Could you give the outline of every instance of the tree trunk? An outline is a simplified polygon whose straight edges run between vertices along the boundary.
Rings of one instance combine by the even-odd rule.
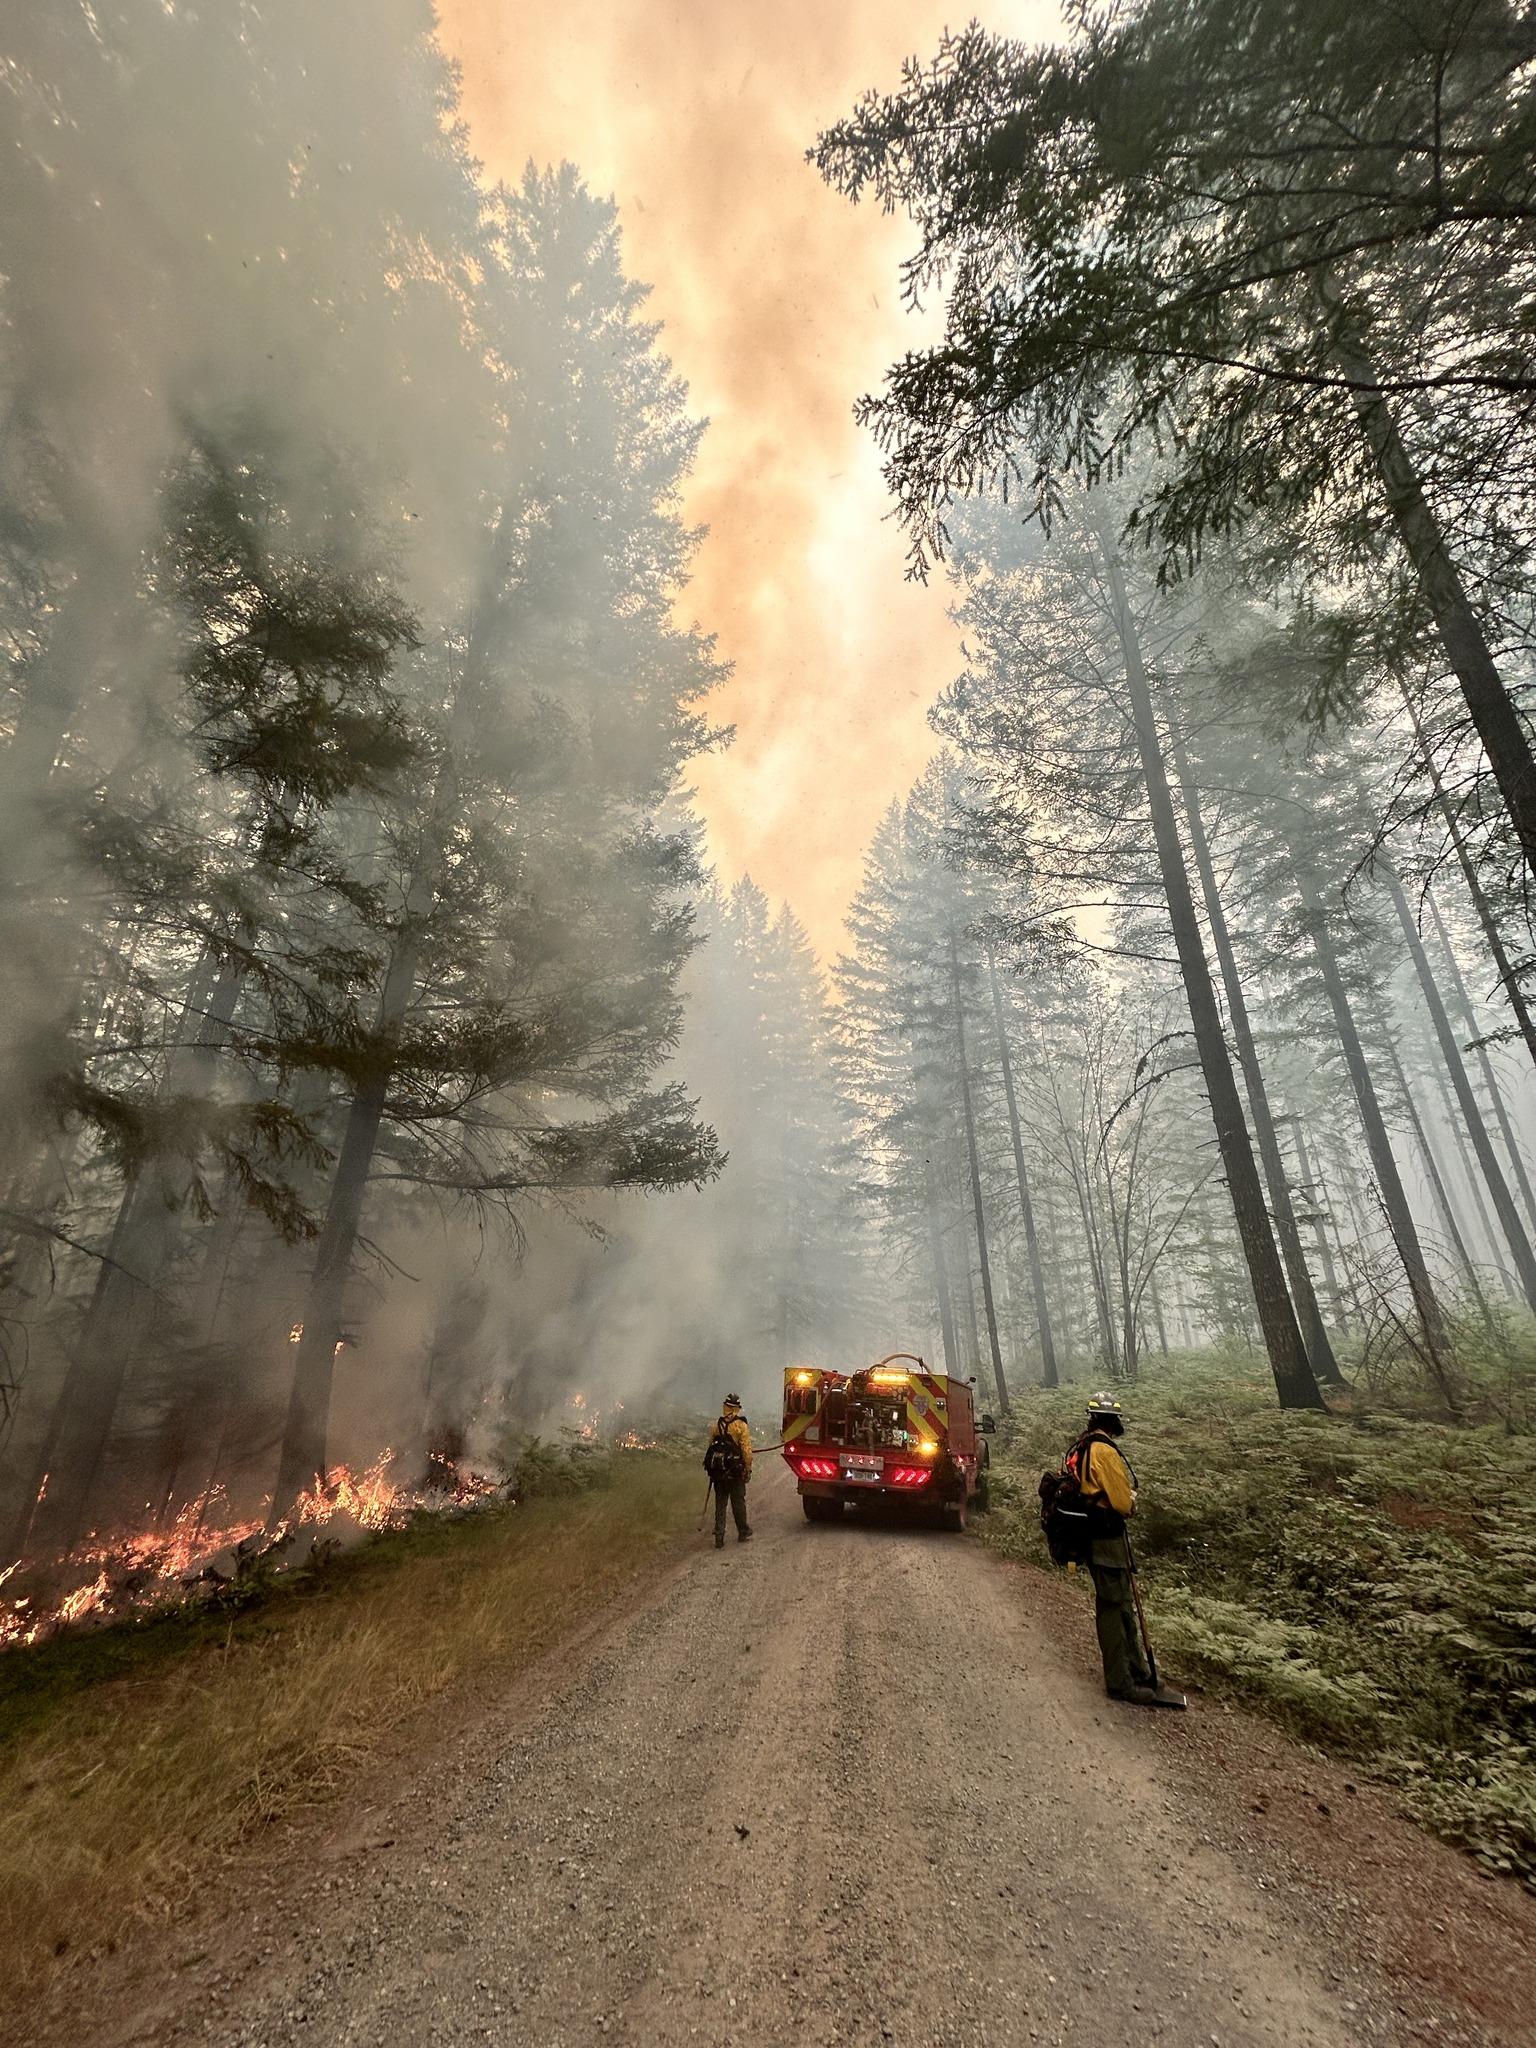
[[[1314,1177],[1305,1139],[1303,1119],[1298,1115],[1287,1119],[1295,1137],[1300,1185],[1307,1190],[1312,1213],[1312,1227],[1320,1261],[1334,1314],[1342,1326],[1346,1323],[1342,1296],[1324,1220],[1318,1184]]]
[[[1196,1348],[1196,1330],[1190,1314],[1182,1268],[1174,1268],[1174,1303],[1180,1329],[1182,1348],[1190,1352]]]
[[[1472,1042],[1487,1096],[1498,1124],[1502,1140],[1520,1191],[1527,1217],[1536,1224],[1536,1201],[1520,1144],[1486,1046],[1481,1041],[1472,1001],[1439,909],[1431,890],[1427,897],[1439,944],[1450,975],[1452,989],[1468,1040]]]
[[[1528,867],[1536,873],[1536,764],[1528,733],[1502,680],[1481,627],[1399,431],[1392,408],[1376,382],[1374,370],[1346,315],[1340,322],[1335,345],[1340,363],[1351,382],[1351,402],[1373,456],[1397,534],[1408,558],[1508,810]]]
[[[1416,973],[1443,1062],[1453,1087],[1465,1129],[1469,1136],[1528,1307],[1536,1313],[1536,1259],[1493,1148],[1414,919],[1395,869],[1386,863],[1385,872],[1388,888]]]
[[[1280,1404],[1284,1408],[1322,1408],[1324,1403],[1306,1353],[1274,1239],[1202,943],[1162,754],[1152,699],[1113,544],[1105,542],[1104,553],[1137,742],[1146,783],[1159,865],[1198,1053],[1239,1233]]]
[[[1426,1037],[1420,1049],[1436,1090],[1442,1123],[1455,1156],[1469,1203],[1469,1214],[1461,1219],[1463,1236],[1470,1239],[1477,1234],[1488,1267],[1497,1276],[1503,1295],[1512,1302],[1520,1299],[1520,1288],[1505,1259],[1495,1225],[1489,1212],[1483,1182],[1472,1157],[1443,1066],[1434,1047]],[[1446,1177],[1454,1206],[1456,1192],[1453,1181]]]
[[[1529,1055],[1536,1065],[1536,1023],[1533,1019],[1490,904],[1478,876],[1459,823],[1448,798],[1411,695],[1400,678],[1399,686],[1421,757],[1428,773],[1438,809],[1445,825],[1498,974]]]
[[[69,733],[86,719],[86,707],[116,663],[125,663],[145,631],[149,614],[138,598],[139,549],[127,532],[113,532],[93,508],[70,492],[75,509],[65,528],[73,536],[77,575],[53,608],[49,638],[34,658],[13,672],[20,698],[10,741],[0,752],[0,809],[6,825],[7,875],[0,907],[0,958],[4,958],[9,1002],[8,1027],[0,1036],[0,1186],[31,1175],[52,1124],[43,1087],[72,1062],[71,1031],[89,997],[86,974],[98,883],[77,866],[78,838],[50,812],[50,788]],[[16,1005],[18,996],[40,1012],[31,1016]],[[114,511],[126,520],[129,509],[120,503]]]
[[[1403,1107],[1407,1115],[1429,1178],[1436,1205],[1463,1276],[1487,1327],[1493,1327],[1488,1303],[1458,1221],[1442,1169],[1428,1131],[1419,1112],[1386,1018],[1378,1012],[1376,1019],[1378,1032],[1385,1046]]]
[[[1305,1257],[1238,966],[1220,894],[1199,800],[1182,739],[1175,739],[1171,752],[1189,826],[1190,842],[1206,905],[1208,921],[1227,1000],[1227,1014],[1245,1084],[1274,1224],[1309,1360],[1322,1381],[1340,1387],[1346,1385],[1325,1326]]]
[[[1119,1372],[1126,1380],[1135,1379],[1139,1370],[1139,1305],[1132,1288],[1130,1263],[1131,1191],[1129,1187],[1123,1209],[1118,1205],[1113,1181],[1106,1170],[1104,1174],[1104,1195],[1109,1214],[1112,1242],[1114,1246],[1118,1287],[1121,1342]]]
[[[1097,1220],[1091,1206],[1085,1171],[1081,1170],[1068,1140],[1068,1157],[1084,1233],[1084,1241],[1094,1296],[1105,1373],[1112,1372],[1115,1346],[1106,1279],[1104,1275]]]
[[[162,1301],[162,1283],[194,1169],[163,1156],[151,1160],[125,1184],[109,1244],[40,1455],[32,1490],[34,1503],[43,1474],[48,1476],[47,1492],[30,1517],[30,1540],[38,1550],[62,1554],[73,1548],[85,1529],[125,1383],[144,1356]],[[242,971],[230,960],[215,968],[210,959],[196,972],[180,1018],[181,1041],[168,1058],[160,1089],[163,1098],[203,1097],[211,1089],[216,1059],[238,995]]]
[[[386,1104],[394,1050],[414,991],[423,921],[436,889],[424,878],[413,890],[385,979],[373,1035],[375,1072],[353,1096],[307,1292],[270,1514],[273,1525],[282,1519],[298,1495],[325,1475],[334,1360],[342,1339],[344,1301],[371,1167]],[[435,856],[426,864],[435,876]]]
[[[1166,1328],[1154,1270],[1148,1277],[1148,1291],[1160,1353],[1166,1360],[1170,1354]]]
[[[1042,1236],[1042,1260],[1045,1270],[1049,1298],[1057,1303],[1059,1323],[1056,1333],[1061,1343],[1058,1370],[1069,1367],[1076,1352],[1076,1325],[1075,1307],[1064,1277],[1058,1249],[1060,1225],[1056,1210],[1054,1190],[1048,1182],[1043,1192],[1040,1205],[1044,1221]]]
[[[1368,1228],[1362,1223],[1356,1195],[1356,1178],[1343,1144],[1336,1139],[1330,1148],[1324,1133],[1319,1139],[1317,1151],[1319,1180],[1333,1183],[1342,1190],[1344,1212],[1354,1232],[1353,1242],[1358,1249],[1368,1241]],[[1354,1264],[1350,1259],[1338,1204],[1330,1199],[1327,1213],[1331,1222],[1336,1257],[1340,1266],[1356,1326],[1364,1330],[1369,1324],[1369,1315],[1359,1287]]]
[[[77,1345],[72,1353],[45,1432],[33,1460],[33,1470],[8,1549],[13,1558],[35,1549],[38,1554],[65,1554],[77,1541],[90,1491],[111,1421],[128,1353],[125,1347],[118,1362]],[[120,1204],[112,1235],[98,1270],[92,1301],[93,1311],[130,1251],[131,1205],[125,1199]],[[55,1471],[64,1497],[61,1506],[55,1497]]]
[[[966,1313],[965,1335],[967,1342],[967,1361],[971,1377],[980,1383],[982,1361],[979,1323],[970,1250],[970,1232],[963,1210],[957,1212],[952,1226],[958,1234],[961,1257],[961,1270]]]
[[[959,1073],[975,1229],[988,1341],[999,1410],[1007,1413],[1010,1402],[1001,1353],[993,1289],[966,1042],[957,939],[952,925],[948,935],[949,961],[957,1037]]]
[[[952,1378],[962,1378],[955,1324],[953,1303],[948,1274],[935,1173],[931,1156],[926,1154],[923,1164],[930,1253],[936,1297],[939,1310],[946,1375]]]
[[[1007,1107],[1021,1213],[1025,1234],[1042,1361],[1042,1385],[1050,1389],[1058,1386],[1058,1368],[1030,1183],[1025,1161],[1016,1096],[1012,1062],[1003,1003],[994,960],[989,951],[987,962],[993,1009]]]
[[[1303,858],[1296,863],[1296,877],[1321,975],[1361,1119],[1368,1151],[1391,1232],[1430,1351],[1443,1359],[1447,1343],[1443,1314],[1425,1260],[1349,1003],[1315,879]]]
[[[270,1512],[271,1522],[279,1521],[298,1494],[326,1469],[330,1401],[335,1357],[340,1344],[345,1291],[357,1238],[365,1194],[388,1094],[396,1044],[414,994],[421,946],[436,901],[448,834],[460,789],[455,755],[475,746],[474,711],[468,684],[481,673],[492,606],[488,591],[474,612],[449,718],[449,754],[439,770],[405,907],[385,977],[373,1037],[377,1071],[353,1096],[308,1290]],[[494,582],[508,531],[511,506],[503,503],[486,556],[487,583]]]
[[[1240,1341],[1248,1350],[1254,1349],[1254,1330],[1252,1291],[1245,1268],[1233,1283],[1232,1269],[1227,1265],[1223,1248],[1218,1245],[1206,1192],[1203,1186],[1192,1209],[1199,1223],[1199,1244],[1207,1278],[1215,1335]]]

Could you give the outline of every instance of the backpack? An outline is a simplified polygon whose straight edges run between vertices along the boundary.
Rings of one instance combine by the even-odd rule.
[[[1089,1447],[1095,1442],[1112,1442],[1110,1438],[1091,1431],[1079,1438],[1067,1451],[1060,1469],[1043,1473],[1039,1482],[1040,1520],[1052,1561],[1060,1565],[1091,1562],[1093,1541],[1119,1536],[1124,1529],[1124,1520],[1097,1495],[1084,1494],[1082,1480]]]
[[[722,1416],[717,1422],[704,1454],[704,1468],[717,1485],[728,1485],[745,1478],[745,1460],[740,1443],[731,1432],[731,1419]]]

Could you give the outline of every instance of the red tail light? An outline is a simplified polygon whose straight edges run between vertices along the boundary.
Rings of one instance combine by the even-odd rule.
[[[819,1457],[803,1457],[793,1464],[798,1477],[803,1478],[826,1480],[838,1478],[839,1469],[836,1460]]]
[[[932,1476],[931,1468],[923,1467],[898,1467],[890,1470],[887,1475],[891,1483],[897,1486],[913,1488],[926,1484]]]

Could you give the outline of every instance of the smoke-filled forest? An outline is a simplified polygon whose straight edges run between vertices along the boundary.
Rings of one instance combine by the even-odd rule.
[[[883,484],[894,559],[854,532],[823,583],[909,585],[947,652],[870,656],[858,722],[908,717],[884,782],[844,750],[814,672],[776,683],[721,593],[699,470],[717,433],[742,496],[770,474],[769,425],[707,419],[628,232],[666,233],[579,159],[484,156],[449,29],[425,0],[71,0],[12,12],[0,42],[0,1640],[16,1661],[189,1604],[221,1621],[353,1539],[636,1482],[739,1389],[763,1449],[776,1450],[781,1378],[916,1353],[997,1417],[991,1548],[1040,1560],[1030,1459],[1054,1459],[1090,1390],[1144,1414],[1152,1608],[1192,1666],[1315,1742],[1371,1759],[1421,1821],[1507,1875],[1536,1869],[1531,1431],[1536,1427],[1536,323],[1536,29],[1513,0],[1408,0],[1389,11],[1304,0],[1146,0],[930,34],[911,59],[871,20],[782,163],[884,295],[875,370],[832,395]],[[791,753],[862,803],[835,927],[791,805],[745,859],[748,813]],[[773,566],[758,613],[796,586]]]
[[[820,976],[791,912],[708,873],[685,784],[688,759],[719,742],[707,706],[721,664],[686,607],[692,534],[677,498],[701,431],[625,262],[614,209],[565,164],[492,190],[478,179],[423,9],[331,15],[279,6],[236,17],[136,6],[35,20],[10,72],[4,368],[6,714],[4,1468],[8,1550],[56,1556],[97,1535],[225,1515],[279,1518],[320,1474],[394,1450],[402,1480],[579,1399],[686,1388],[725,1350],[837,1343],[858,1296],[858,1230]]]

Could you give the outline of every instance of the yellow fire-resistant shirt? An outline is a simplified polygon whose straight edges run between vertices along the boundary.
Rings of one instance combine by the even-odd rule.
[[[1127,1465],[1116,1447],[1108,1441],[1095,1440],[1090,1443],[1083,1463],[1082,1480],[1084,1493],[1101,1496],[1108,1506],[1124,1518],[1134,1514],[1136,1494]]]
[[[744,1417],[737,1411],[722,1416],[720,1420],[727,1423],[727,1432],[740,1448],[743,1460],[743,1478],[750,1479],[753,1453],[748,1425]]]

